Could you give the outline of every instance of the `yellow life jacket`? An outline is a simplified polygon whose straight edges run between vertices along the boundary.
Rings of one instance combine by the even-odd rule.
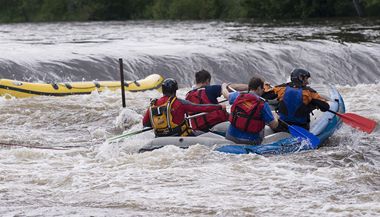
[[[151,101],[151,104],[149,108],[150,114],[150,121],[155,133],[156,137],[173,136],[187,136],[192,135],[192,131],[186,118],[181,124],[174,124],[173,119],[171,112],[172,106],[176,99],[176,97],[170,97],[164,104],[159,106],[155,105],[157,100],[157,99]]]

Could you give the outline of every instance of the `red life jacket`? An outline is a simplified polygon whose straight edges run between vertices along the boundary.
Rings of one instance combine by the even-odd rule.
[[[228,113],[224,110],[216,110],[218,111],[209,112],[208,114],[194,118],[190,119],[191,123],[192,129],[197,130],[208,131],[215,125],[219,123],[224,122],[228,120]],[[186,96],[186,100],[196,104],[213,104],[209,99],[206,93],[205,88],[198,88],[188,92]],[[193,115],[197,113],[195,113],[190,113],[187,115]]]
[[[237,98],[233,104],[231,108],[231,113],[229,117],[230,123],[236,128],[245,132],[252,133],[258,133],[265,128],[265,124],[264,120],[260,116],[262,110],[264,106],[264,102],[257,97],[252,94],[248,93],[241,93]]]

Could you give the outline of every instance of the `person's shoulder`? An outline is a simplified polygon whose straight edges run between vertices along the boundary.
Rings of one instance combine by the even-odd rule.
[[[185,99],[179,98],[177,97],[175,101],[180,103],[184,103],[191,102]]]
[[[266,101],[263,102],[264,109],[266,109],[270,111],[271,110],[270,107],[269,103]]]
[[[269,103],[265,101],[263,105],[262,112],[263,115],[269,117],[273,117],[272,111],[270,106]]]
[[[280,84],[273,87],[273,89],[275,92],[285,89],[288,85],[289,87],[289,83],[282,83],[284,84]]]
[[[153,99],[154,101],[159,102],[166,100],[167,100],[168,97],[166,96],[161,96],[161,97]]]
[[[221,95],[221,91],[222,91],[221,85],[209,85],[205,87],[205,89],[206,93],[211,95],[212,96],[217,97]]]
[[[228,99],[230,104],[234,103],[234,102],[240,94],[240,92],[231,92],[230,94],[229,92]]]
[[[185,98],[187,98],[191,95],[197,92],[198,92],[199,88],[193,88],[187,92]]]
[[[181,98],[177,98],[172,102],[172,106],[170,107],[175,108],[181,107],[187,104],[191,104],[191,102],[187,100]]]
[[[235,98],[239,96],[240,95],[242,94],[238,91],[235,92],[231,92],[229,93],[229,97],[235,97]]]
[[[279,88],[286,87],[290,85],[290,83],[283,83],[275,86],[275,87]]]
[[[206,91],[219,90],[221,89],[221,85],[207,85],[209,86],[205,86]]]
[[[315,93],[316,93],[318,92],[309,86],[305,86],[304,88],[303,86],[303,90],[305,90]]]

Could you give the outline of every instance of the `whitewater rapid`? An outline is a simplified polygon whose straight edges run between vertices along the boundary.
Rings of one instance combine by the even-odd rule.
[[[282,156],[234,155],[220,153],[200,144],[185,149],[169,146],[151,152],[137,153],[138,149],[153,137],[153,132],[146,132],[118,143],[108,144],[105,140],[124,131],[129,132],[141,129],[141,119],[151,99],[162,95],[157,90],[126,94],[127,108],[122,109],[120,93],[109,91],[87,95],[59,97],[39,97],[20,99],[0,99],[0,216],[372,216],[380,216],[380,169],[379,129],[368,135],[344,125],[320,149]],[[122,57],[126,65],[127,79],[140,78],[152,72],[182,79],[178,97],[184,97],[193,81],[193,71],[203,68],[212,71],[215,83],[225,80],[246,81],[252,74],[251,69],[263,71],[261,75],[274,85],[288,79],[288,71],[297,64],[313,70],[312,82],[335,84],[344,99],[347,111],[380,121],[380,101],[377,95],[380,91],[379,52],[378,32],[355,24],[339,26],[330,25],[277,27],[217,22],[138,22],[23,24],[0,25],[0,73],[1,77],[35,81],[68,80],[117,79],[117,58]],[[336,39],[334,34],[349,27],[364,34],[371,41],[343,42]],[[321,38],[307,38],[318,34]]]
[[[300,23],[291,23],[279,25],[275,23],[264,24],[227,22],[218,22],[133,21],[129,22],[55,23],[25,24],[0,24],[0,75],[5,78],[32,81],[56,82],[90,80],[115,80],[119,79],[118,58],[124,58],[125,79],[134,80],[155,73],[176,78],[185,87],[193,83],[193,73],[203,68],[212,72],[215,82],[229,81],[238,82],[247,80],[253,75],[259,75],[273,83],[280,83],[287,79],[291,70],[295,67],[308,68],[313,74],[313,79],[318,83],[348,84],[373,83],[379,82],[380,36],[378,22],[336,22],[308,25]]]

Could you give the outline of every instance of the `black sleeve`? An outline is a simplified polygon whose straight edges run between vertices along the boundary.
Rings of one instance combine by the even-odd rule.
[[[269,92],[264,92],[261,97],[268,100],[272,100],[277,98],[279,96],[273,92],[275,91],[267,91]]]
[[[325,112],[329,110],[330,108],[329,104],[327,102],[320,100],[316,99],[312,99],[311,103],[310,104],[318,108],[322,111]]]

